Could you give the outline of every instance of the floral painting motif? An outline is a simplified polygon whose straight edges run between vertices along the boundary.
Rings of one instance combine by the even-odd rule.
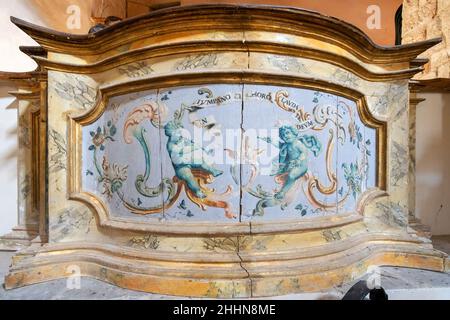
[[[238,252],[247,248],[251,242],[251,237],[245,236],[238,237],[214,238],[208,238],[203,241],[205,249],[211,251],[219,251]]]
[[[80,109],[87,109],[91,107],[95,104],[97,93],[95,88],[89,85],[82,79],[78,77],[71,77],[66,75],[65,80],[57,82],[56,81],[54,89],[60,98],[70,101],[74,101]]]
[[[375,186],[375,173],[376,167],[375,163],[376,157],[375,140],[376,138],[374,129],[366,127],[359,118],[357,113],[351,103],[341,98],[338,102],[338,115],[340,123],[343,125],[347,122],[347,133],[343,136],[338,146],[338,150],[340,181],[337,195],[342,196],[345,192],[349,197],[346,204],[340,208],[343,211],[349,211],[356,203],[362,194],[371,187]]]
[[[341,236],[342,230],[325,230],[321,232],[323,236],[326,241],[329,242],[337,241],[342,239],[342,234]]]
[[[263,86],[231,87],[217,85],[208,87],[161,90],[150,93],[129,95],[127,99],[118,97],[99,120],[83,129],[84,153],[83,162],[84,182],[86,189],[101,196],[110,209],[122,215],[163,219],[207,219],[209,212],[223,211],[222,216],[227,220],[293,218],[328,215],[355,209],[359,198],[364,192],[375,185],[375,130],[364,125],[361,120],[355,103],[324,92]],[[238,144],[231,147],[214,141],[233,126]],[[194,130],[199,130],[215,143],[206,144],[193,138]],[[217,162],[220,151],[231,163]],[[226,244],[215,243],[212,239],[208,243],[209,248]],[[249,135],[254,128],[257,133],[254,140]],[[266,168],[262,164],[265,156],[268,160]],[[265,154],[272,149],[273,155]]]
[[[302,73],[306,74],[310,73],[304,63],[300,62],[297,58],[285,56],[271,55],[267,58],[270,64],[275,67],[283,71],[286,71]]]
[[[93,152],[94,166],[98,175],[98,182],[102,184],[103,190],[102,192],[109,200],[112,199],[113,194],[120,190],[123,184],[127,179],[127,166],[121,166],[114,163],[111,166],[106,156],[103,156],[102,164],[100,166],[97,159],[97,152],[105,150],[105,142],[109,140],[113,142],[115,141],[114,137],[117,132],[116,128],[112,121],[108,121],[107,126],[102,128],[99,126],[95,131],[91,131],[90,135],[92,138],[92,143],[89,147],[88,150]]]
[[[154,72],[154,71],[151,66],[146,63],[145,61],[140,61],[142,62],[133,63],[125,66],[118,69],[119,73],[125,75],[129,78],[136,78],[145,76],[149,75]]]
[[[392,146],[392,157],[394,160],[394,164],[392,170],[391,178],[393,185],[397,186],[401,180],[407,176],[408,172],[408,166],[405,166],[405,163],[407,163],[408,157],[408,153],[406,149],[401,145],[395,141],[393,141]]]
[[[228,203],[224,200],[230,192],[230,187],[222,194],[217,194],[214,190],[207,187],[213,179],[223,174],[223,171],[216,169],[206,158],[210,150],[204,150],[187,137],[181,121],[188,109],[183,106],[173,114],[173,119],[163,124],[161,119],[166,117],[167,110],[164,105],[152,102],[139,106],[127,114],[123,128],[123,139],[126,144],[133,144],[133,141],[137,141],[142,149],[144,157],[145,173],[137,175],[134,184],[136,190],[139,195],[137,201],[129,197],[123,189],[124,184],[128,178],[128,166],[110,162],[107,156],[104,155],[100,166],[99,154],[105,151],[107,144],[116,143],[117,124],[110,119],[104,127],[100,126],[89,132],[91,143],[87,149],[93,153],[93,164],[96,174],[90,169],[86,169],[86,176],[96,176],[98,181],[102,186],[102,195],[111,202],[115,193],[124,207],[134,214],[145,215],[162,213],[175,205],[184,190],[188,198],[204,211],[208,207],[222,208],[229,219],[236,217]],[[163,130],[168,139],[166,147],[166,151],[170,157],[175,173],[174,177],[163,178],[160,184],[153,186],[149,186],[149,181],[154,170],[162,170],[158,168],[154,168],[146,131],[142,126],[147,120],[159,135],[159,130]],[[165,195],[165,204],[148,207],[143,206],[142,198],[160,198]],[[192,217],[192,213],[189,209],[185,216]],[[193,113],[196,108],[190,108],[188,112]]]
[[[135,248],[148,249],[156,250],[159,248],[160,242],[160,241],[157,236],[151,235],[145,235],[147,236],[137,237],[133,237],[128,243],[128,245]]]
[[[408,218],[407,209],[403,206],[398,203],[392,202],[378,202],[376,205],[377,208],[381,210],[382,214],[381,217],[385,223],[391,226],[407,226],[408,222]]]
[[[127,166],[120,166],[117,164],[110,165],[105,156],[102,164],[103,173],[103,177],[102,175],[99,180],[103,185],[103,192],[110,200],[113,194],[114,193],[121,189],[122,185],[127,179]]]
[[[357,163],[353,163],[347,164],[345,163],[341,165],[344,170],[344,176],[351,193],[356,200],[357,196],[357,195],[361,193],[362,176]]]
[[[90,211],[74,207],[62,210],[57,214],[57,219],[51,223],[50,228],[55,234],[54,239],[55,241],[59,241],[67,237],[77,234],[83,235],[89,233],[90,229],[90,225],[94,218],[90,212]]]
[[[176,63],[175,69],[176,71],[180,71],[196,69],[201,68],[210,68],[208,67],[216,66],[218,62],[218,55],[214,53],[209,54],[189,55],[177,64]]]

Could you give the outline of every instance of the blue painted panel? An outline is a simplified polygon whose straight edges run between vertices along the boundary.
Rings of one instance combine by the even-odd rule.
[[[125,95],[111,99],[104,114],[94,123],[83,128],[83,190],[93,193],[103,201],[113,216],[142,220],[223,221],[222,222],[288,220],[332,215],[354,211],[362,194],[376,184],[376,130],[365,126],[360,119],[356,103],[328,93],[305,89],[255,85],[234,85],[214,84],[202,86],[163,89]]]

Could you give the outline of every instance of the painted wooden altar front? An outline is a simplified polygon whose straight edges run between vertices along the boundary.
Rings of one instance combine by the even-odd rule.
[[[29,130],[32,121],[21,125],[35,151],[24,153],[29,164],[21,171],[33,181],[32,195],[31,206],[42,240],[18,252],[5,283],[8,289],[72,275],[74,265],[83,274],[127,288],[163,294],[206,297],[253,297],[321,290],[353,280],[367,272],[374,265],[402,266],[445,271],[446,255],[433,249],[429,241],[407,226],[411,205],[409,195],[409,79],[422,69],[416,56],[438,42],[432,41],[390,48],[377,46],[359,30],[336,19],[297,9],[254,6],[208,5],[166,9],[125,21],[91,35],[80,36],[56,33],[13,18],[13,22],[41,45],[41,50],[24,49],[40,66],[38,94],[33,95],[39,109],[38,130]]]

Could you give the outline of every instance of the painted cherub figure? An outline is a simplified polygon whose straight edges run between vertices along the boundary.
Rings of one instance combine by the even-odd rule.
[[[193,191],[198,198],[205,198],[206,196],[200,187],[191,170],[194,169],[201,169],[211,174],[212,176],[217,177],[223,174],[223,171],[214,168],[210,162],[207,152],[201,147],[197,145],[187,136],[186,131],[180,123],[173,121],[171,121],[164,126],[165,134],[168,138],[167,147],[176,175],[181,180],[185,181],[189,189]]]
[[[279,128],[279,136],[282,141],[280,143],[279,150],[278,171],[274,174],[279,175],[285,175],[285,181],[280,191],[276,193],[274,197],[279,200],[283,199],[298,179],[305,175],[308,170],[308,149],[311,150],[316,157],[321,149],[321,145],[315,136],[304,135],[300,135],[298,131],[294,126],[285,125]]]

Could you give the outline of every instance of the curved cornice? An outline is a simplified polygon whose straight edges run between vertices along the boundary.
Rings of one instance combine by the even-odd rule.
[[[310,11],[292,8],[268,6],[240,5],[196,5],[170,8],[159,10],[148,14],[123,21],[94,34],[84,35],[75,35],[53,31],[49,29],[37,26],[22,20],[12,17],[11,21],[29,35],[47,50],[61,53],[87,55],[103,53],[134,41],[150,37],[189,31],[263,31],[305,36],[321,40],[340,47],[354,55],[364,62],[375,64],[386,64],[410,62],[418,55],[441,41],[440,38],[399,46],[387,47],[377,45],[365,34],[359,29],[341,20]]]
[[[172,44],[157,45],[129,51],[115,55],[91,64],[74,64],[55,61],[42,56],[30,55],[41,67],[52,70],[82,74],[91,74],[105,72],[115,68],[141,60],[150,59],[173,55],[203,53],[210,52],[253,52],[292,56],[294,57],[310,59],[329,63],[347,70],[357,75],[361,78],[368,81],[384,81],[405,79],[409,79],[419,72],[424,71],[421,66],[391,71],[379,72],[375,72],[356,62],[346,57],[322,50],[295,45],[274,43],[259,41],[248,41],[244,43],[241,41],[186,41]]]

